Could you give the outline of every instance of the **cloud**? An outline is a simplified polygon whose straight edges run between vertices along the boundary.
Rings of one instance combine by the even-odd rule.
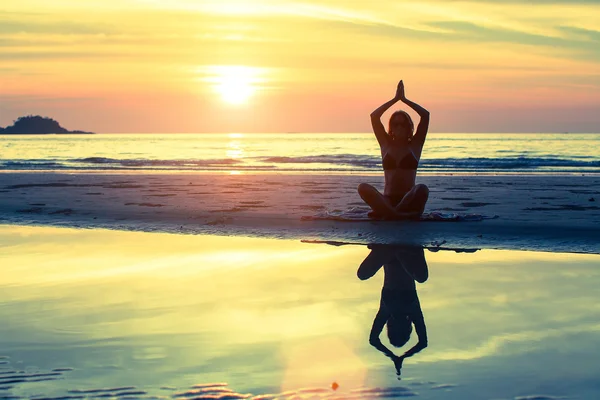
[[[90,59],[102,57],[104,58],[108,56],[117,57],[123,56],[120,54],[114,53],[112,54],[100,53],[93,51],[72,51],[62,50],[58,51],[54,50],[37,50],[33,51],[4,51],[0,52],[0,60],[7,60],[11,61],[24,60],[53,60],[76,59]]]
[[[489,27],[478,25],[474,23],[458,21],[439,21],[430,24],[438,28],[446,29],[451,32],[446,35],[447,40],[487,43],[499,42],[533,46],[540,46],[557,49],[562,49],[563,55],[584,55],[586,59],[600,60],[600,52],[598,49],[598,37],[593,40],[581,40],[580,36],[583,31],[589,36],[592,36],[595,31],[577,28],[568,28],[562,27],[562,31],[572,34],[567,37],[563,37],[549,36],[513,30]]]
[[[21,20],[17,20],[13,17],[9,18],[4,17],[0,19],[0,35],[8,34],[23,33],[48,34],[96,34],[107,33],[112,31],[109,26],[98,24],[82,24],[69,21],[42,21],[34,19]],[[20,19],[27,15],[19,15]]]
[[[596,30],[587,29],[571,26],[561,26],[557,28],[563,31],[568,34],[578,37],[587,39],[596,42],[600,42],[600,31]]]
[[[370,2],[339,0],[230,0],[208,1],[186,0],[104,0],[79,1],[11,0],[1,7],[13,12],[0,12],[0,82],[5,93],[47,95],[61,90],[79,96],[102,94],[108,91],[123,93],[124,102],[136,93],[159,93],[203,98],[210,92],[194,71],[212,65],[240,65],[267,68],[274,71],[260,101],[321,97],[335,92],[349,110],[372,102],[396,74],[411,82],[416,94],[436,99],[438,107],[449,109],[453,106],[492,104],[495,108],[516,97],[525,104],[542,103],[549,106],[567,97],[588,105],[594,88],[598,86],[598,72],[600,31],[597,26],[600,2],[541,1],[534,4],[515,1],[465,1],[427,0],[420,2],[381,0]],[[314,126],[332,119],[324,113],[316,116]],[[355,123],[350,114],[341,118],[350,130]],[[491,116],[480,124],[497,124]],[[307,109],[314,104],[306,100]]]

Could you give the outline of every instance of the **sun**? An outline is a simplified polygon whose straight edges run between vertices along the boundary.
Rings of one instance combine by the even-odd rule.
[[[254,67],[235,65],[227,66],[210,66],[207,72],[209,77],[206,80],[212,83],[213,90],[219,94],[222,100],[227,103],[234,105],[247,104],[260,88],[260,84],[264,81],[261,77],[261,69]]]
[[[216,90],[221,96],[221,97],[225,102],[236,105],[247,103],[250,97],[255,93],[256,89],[245,75],[237,75],[232,74],[222,76],[222,82],[216,86]]]

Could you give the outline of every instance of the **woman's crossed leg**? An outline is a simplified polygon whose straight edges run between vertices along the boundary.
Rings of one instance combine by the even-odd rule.
[[[427,186],[423,184],[417,184],[408,192],[403,197],[397,204],[393,204],[390,198],[381,194],[376,188],[369,184],[361,183],[358,187],[359,196],[374,210],[368,215],[374,218],[393,219],[417,219],[422,215],[429,195],[429,190]]]

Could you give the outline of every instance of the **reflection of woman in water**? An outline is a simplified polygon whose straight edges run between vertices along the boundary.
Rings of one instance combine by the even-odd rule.
[[[398,376],[400,373],[404,359],[411,356],[427,347],[427,337],[426,328],[417,293],[415,281],[422,283],[428,279],[428,270],[424,255],[423,248],[418,246],[402,246],[376,245],[371,247],[371,252],[359,267],[357,274],[361,280],[366,280],[373,276],[383,265],[384,269],[384,280],[379,309],[374,320],[369,339],[370,344],[393,360]],[[391,344],[399,348],[405,345],[409,340],[413,323],[418,337],[418,343],[402,355],[397,356],[381,342],[379,337],[385,325],[387,325],[387,335]]]
[[[423,213],[428,197],[429,191],[426,185],[422,184],[415,185],[416,175],[429,124],[429,112],[422,107],[406,98],[403,81],[399,81],[395,97],[381,106],[371,113],[371,121],[374,133],[380,146],[385,179],[385,185],[383,195],[371,185],[362,182],[358,187],[358,192],[362,199],[371,207],[372,211],[369,215],[376,218],[394,219],[417,218]],[[390,118],[387,133],[381,121],[381,115],[399,100],[417,112],[420,117],[420,121],[414,134],[414,124],[409,114],[404,111],[395,111]]]

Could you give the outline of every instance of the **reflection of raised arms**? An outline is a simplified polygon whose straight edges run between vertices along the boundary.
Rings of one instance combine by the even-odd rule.
[[[425,260],[424,249],[421,247],[400,247],[396,252],[396,258],[399,260],[406,271],[414,280],[420,283],[424,283],[428,278],[428,267]],[[402,358],[410,357],[428,346],[426,327],[420,304],[418,302],[418,310],[411,314],[410,316],[415,328],[418,338],[418,343],[412,348],[403,354]]]
[[[373,323],[369,337],[369,343],[378,350],[388,357],[392,359],[396,368],[397,374],[400,375],[402,364],[405,358],[410,357],[419,352],[427,347],[428,343],[425,321],[419,304],[418,311],[410,314],[410,317],[415,327],[418,339],[417,344],[400,356],[396,355],[381,342],[380,335],[386,323],[391,316],[390,312],[382,301],[379,309]]]
[[[383,303],[384,302],[380,302],[380,307],[373,322],[369,337],[369,343],[374,347],[383,353],[387,356],[393,359],[397,356],[383,344],[380,339],[380,335],[387,321],[391,315]]]
[[[407,358],[419,352],[428,346],[428,342],[426,328],[423,315],[419,304],[418,312],[411,314],[412,321],[415,327],[418,339],[418,343],[402,355],[401,358]]]
[[[380,268],[387,262],[393,259],[394,254],[386,251],[384,246],[376,246],[371,247],[370,253],[361,264],[357,272],[359,279],[364,280],[368,279],[375,275]],[[374,320],[369,339],[369,343],[382,352],[387,356],[391,358],[396,357],[395,354],[381,343],[379,336],[386,322],[391,315],[381,300],[380,307]]]
[[[384,327],[391,315],[382,300],[372,327],[369,336],[369,344],[384,354],[392,360],[396,369],[396,373],[399,380],[402,369],[402,364],[406,358],[410,357],[427,347],[427,331],[425,327],[425,322],[420,306],[418,313],[411,314],[412,321],[415,326],[415,330],[419,339],[417,344],[400,356],[398,356],[384,345],[379,338]]]

